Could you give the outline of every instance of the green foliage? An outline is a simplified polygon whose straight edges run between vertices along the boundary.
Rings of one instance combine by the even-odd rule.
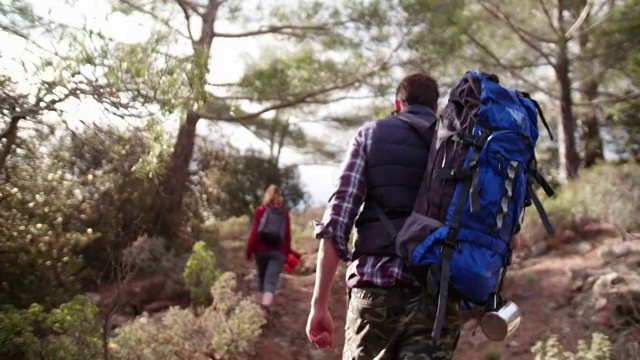
[[[484,359],[487,360],[499,360],[501,356],[501,354],[500,350],[491,347],[487,349],[486,348]]]
[[[170,310],[157,318],[142,318],[117,329],[110,345],[113,355],[118,359],[128,360],[183,359],[212,354],[218,359],[231,359],[249,349],[261,333],[261,327],[265,322],[260,316],[260,308],[249,298],[236,293],[236,279],[234,273],[223,273],[210,290],[214,302],[197,316],[188,309],[170,308]]]
[[[587,344],[583,339],[579,340],[577,353],[572,353],[565,350],[559,342],[557,336],[553,336],[543,341],[538,341],[531,351],[535,354],[534,360],[609,360],[613,359],[611,354],[612,350],[612,344],[606,336],[600,333],[596,332],[591,334],[591,343]]]
[[[96,235],[91,228],[66,216],[69,213],[81,216],[87,212],[84,195],[80,187],[65,179],[64,172],[53,164],[47,169],[47,163],[40,160],[39,164],[25,164],[15,170],[11,182],[0,183],[0,210],[4,215],[0,220],[0,245],[2,261],[0,261],[0,279],[3,289],[0,293],[0,303],[8,303],[23,307],[35,302],[42,303],[46,306],[54,305],[71,297],[78,289],[78,277],[82,268],[82,259],[78,254],[79,250],[94,239]]]
[[[351,76],[351,68],[347,62],[340,62],[327,58],[310,48],[305,48],[290,54],[282,54],[282,48],[263,52],[262,57],[249,65],[238,85],[244,90],[244,96],[255,101],[293,101],[302,94],[319,93],[317,97],[311,97],[311,99],[322,99],[325,94],[322,90],[328,84],[338,84]]]
[[[279,184],[284,200],[284,205],[290,208],[305,204],[307,196],[300,183],[299,173],[296,166],[288,166],[278,167],[273,161],[263,154],[253,151],[242,153],[232,148],[225,149],[203,149],[198,158],[212,158],[217,160],[217,166],[210,168],[199,175],[199,182],[202,186],[202,191],[205,196],[204,200],[213,216],[218,219],[223,220],[233,216],[253,215],[256,206],[261,204],[263,193],[270,184]]]
[[[98,358],[101,354],[102,348],[101,332],[96,319],[98,310],[88,298],[83,296],[77,296],[69,302],[64,304],[47,314],[42,306],[35,304],[24,310],[20,310],[10,306],[1,306],[0,311],[0,356],[20,356],[28,360],[45,358],[54,360],[73,359],[81,360]]]
[[[638,114],[640,109],[638,98],[640,94],[640,41],[637,35],[640,30],[640,1],[636,0],[625,1],[611,11],[609,20],[595,36],[595,51],[599,52],[599,62],[613,69],[607,81],[611,90],[606,96],[613,106],[605,106],[604,111],[605,115],[611,118],[613,126],[623,131],[626,136],[615,139],[616,147],[624,152],[628,152],[635,160],[640,159],[640,130]]]
[[[142,132],[136,129],[124,131],[113,128],[98,128],[51,138],[32,145],[27,143],[9,159],[6,170],[10,181],[0,182],[0,212],[6,215],[0,218],[0,303],[8,303],[23,308],[34,302],[42,304],[46,307],[56,306],[72,297],[86,281],[95,281],[95,276],[108,277],[113,275],[113,266],[117,265],[120,252],[140,236],[151,231],[156,225],[157,199],[159,192],[158,182],[164,175],[164,166],[171,150],[164,132],[157,123],[149,121]],[[190,207],[185,226],[192,235],[198,236],[199,207]],[[196,195],[189,192],[190,199]]]
[[[35,15],[31,4],[24,0],[0,0],[0,30],[16,35],[20,37],[26,38],[28,33],[27,31],[39,18]]]
[[[219,237],[224,240],[235,239],[233,240],[245,238],[248,234],[251,224],[251,217],[248,215],[244,215],[237,217],[231,217],[221,221],[217,221],[217,225],[219,232]]]
[[[191,91],[191,82],[198,64],[192,65],[192,60],[189,56],[179,55],[171,52],[169,47],[177,41],[174,32],[162,29],[155,29],[149,38],[137,43],[117,43],[99,34],[77,34],[72,43],[72,52],[76,54],[75,63],[94,68],[92,76],[87,79],[94,85],[104,90],[95,95],[102,102],[125,112],[156,105],[158,110],[168,115],[186,108],[196,101],[197,94]]]
[[[543,204],[551,220],[558,231],[567,228],[578,232],[581,230],[579,224],[586,220],[615,223],[630,231],[640,230],[640,219],[636,215],[640,210],[640,166],[634,163],[627,163],[619,165],[607,164],[596,166],[583,172],[580,178],[570,183],[559,191],[556,197],[544,200]],[[538,241],[544,235],[544,230],[534,209],[527,209],[527,218],[524,223],[522,234],[528,240]],[[544,195],[540,194],[542,200]]]
[[[216,267],[216,260],[214,252],[209,249],[206,243],[202,241],[199,241],[194,244],[192,253],[187,262],[183,272],[183,277],[186,285],[190,292],[192,301],[197,306],[204,305],[210,301],[210,290],[215,281],[220,276],[219,271]]]

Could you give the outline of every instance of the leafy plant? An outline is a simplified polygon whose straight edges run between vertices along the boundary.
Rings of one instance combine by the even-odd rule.
[[[183,273],[184,281],[190,292],[193,303],[197,306],[203,306],[211,300],[210,295],[210,290],[215,281],[220,275],[219,271],[216,267],[216,261],[215,254],[209,249],[207,244],[203,241],[199,241],[194,244],[192,253],[189,258],[185,266]]]

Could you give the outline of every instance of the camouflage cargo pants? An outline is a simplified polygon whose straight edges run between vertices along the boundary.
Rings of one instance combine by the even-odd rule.
[[[426,302],[420,288],[406,288],[396,287],[392,288],[367,287],[351,289],[345,328],[345,343],[342,360],[381,360],[385,359],[420,360],[451,360],[460,335],[461,319],[459,309],[453,301],[447,306],[446,321],[439,340],[435,342],[431,336],[432,329],[436,314],[437,298],[428,298]]]

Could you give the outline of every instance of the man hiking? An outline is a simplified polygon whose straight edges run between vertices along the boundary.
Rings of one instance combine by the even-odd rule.
[[[525,208],[534,204],[548,233],[555,231],[532,185],[537,182],[548,196],[553,196],[553,190],[538,171],[535,150],[539,135],[538,118],[552,135],[539,105],[529,94],[502,86],[498,75],[467,70],[450,92],[447,104],[436,121],[438,86],[434,79],[423,73],[412,74],[402,80],[396,91],[396,112],[388,117],[363,126],[352,140],[341,169],[338,187],[324,215],[324,223],[316,223],[316,237],[321,240],[312,305],[307,325],[307,336],[318,347],[331,347],[333,343],[332,320],[327,308],[329,291],[340,259],[349,262],[346,277],[349,294],[343,359],[451,359],[459,338],[463,311],[471,310],[479,317],[482,330],[491,340],[502,341],[519,327],[521,315],[505,318],[499,316],[501,309],[517,309],[517,305],[503,298],[503,281],[512,259],[512,252],[520,243],[518,235]],[[354,222],[357,230],[353,254],[346,245]]]
[[[431,336],[438,298],[424,299],[423,287],[418,281],[426,276],[416,269],[407,267],[402,260],[376,248],[376,243],[389,234],[387,219],[396,230],[400,228],[411,212],[421,184],[434,131],[439,94],[437,81],[427,74],[419,72],[406,76],[396,89],[396,112],[388,117],[367,124],[360,128],[352,139],[341,167],[337,188],[324,214],[323,223],[316,226],[316,238],[321,239],[316,272],[316,280],[306,332],[310,341],[320,347],[331,347],[334,340],[331,316],[328,310],[328,298],[339,261],[349,262],[346,276],[349,295],[348,311],[346,318],[343,359],[450,359],[458,341],[461,323],[456,302],[450,301],[447,307],[447,318],[439,340],[434,341]],[[354,222],[357,232],[353,255],[347,245]]]

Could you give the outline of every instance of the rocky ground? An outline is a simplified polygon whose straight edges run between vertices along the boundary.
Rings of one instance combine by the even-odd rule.
[[[618,347],[626,349],[627,353],[621,359],[640,359],[640,248],[640,241],[632,236],[618,237],[612,229],[596,232],[590,240],[577,241],[571,234],[550,241],[544,246],[529,246],[519,252],[514,265],[510,270],[505,287],[507,297],[518,304],[524,313],[524,321],[518,332],[506,341],[497,343],[488,340],[479,329],[472,335],[475,323],[471,321],[466,324],[455,359],[506,359],[515,360],[534,359],[530,349],[538,341],[556,333],[567,350],[575,350],[578,339],[588,339],[593,330],[601,330],[620,343]],[[274,305],[274,312],[256,348],[256,353],[249,357],[253,359],[314,359],[340,359],[346,300],[342,278],[334,285],[331,305],[337,337],[335,348],[327,350],[316,349],[308,343],[304,334],[304,328],[314,281],[314,246],[310,244],[308,249],[303,249],[307,254],[297,274],[283,276],[280,293]],[[236,271],[244,280],[244,291],[250,291],[254,275],[252,265],[239,257],[224,257],[240,261],[228,261],[225,266]],[[239,251],[242,245],[230,242],[225,244],[226,251]]]
[[[505,286],[506,296],[520,306],[524,314],[523,324],[515,335],[503,342],[492,342],[486,339],[479,328],[473,336],[474,321],[466,323],[455,359],[486,360],[508,359],[515,360],[534,359],[530,349],[536,342],[555,333],[567,350],[575,350],[578,339],[587,339],[593,331],[600,330],[611,337],[621,355],[620,359],[640,359],[640,239],[630,234],[621,237],[614,227],[601,226],[579,236],[566,232],[555,238],[541,243],[525,246],[517,252],[514,265],[510,268]],[[306,255],[294,275],[284,274],[271,316],[255,349],[246,359],[275,360],[307,360],[340,359],[346,304],[343,276],[339,276],[334,286],[331,304],[336,336],[335,349],[319,350],[308,343],[304,331],[313,285],[317,243],[311,239],[296,246]],[[172,304],[183,304],[189,297],[169,278],[154,277],[143,281],[133,282],[124,292],[126,313],[114,316],[113,327],[144,311],[154,312],[165,308]],[[229,240],[222,243],[218,259],[223,270],[234,271],[238,276],[240,289],[248,295],[253,287],[255,273],[253,263],[243,260],[243,240]],[[98,296],[104,300],[113,295],[113,290],[105,287]],[[148,298],[150,293],[164,295]]]

